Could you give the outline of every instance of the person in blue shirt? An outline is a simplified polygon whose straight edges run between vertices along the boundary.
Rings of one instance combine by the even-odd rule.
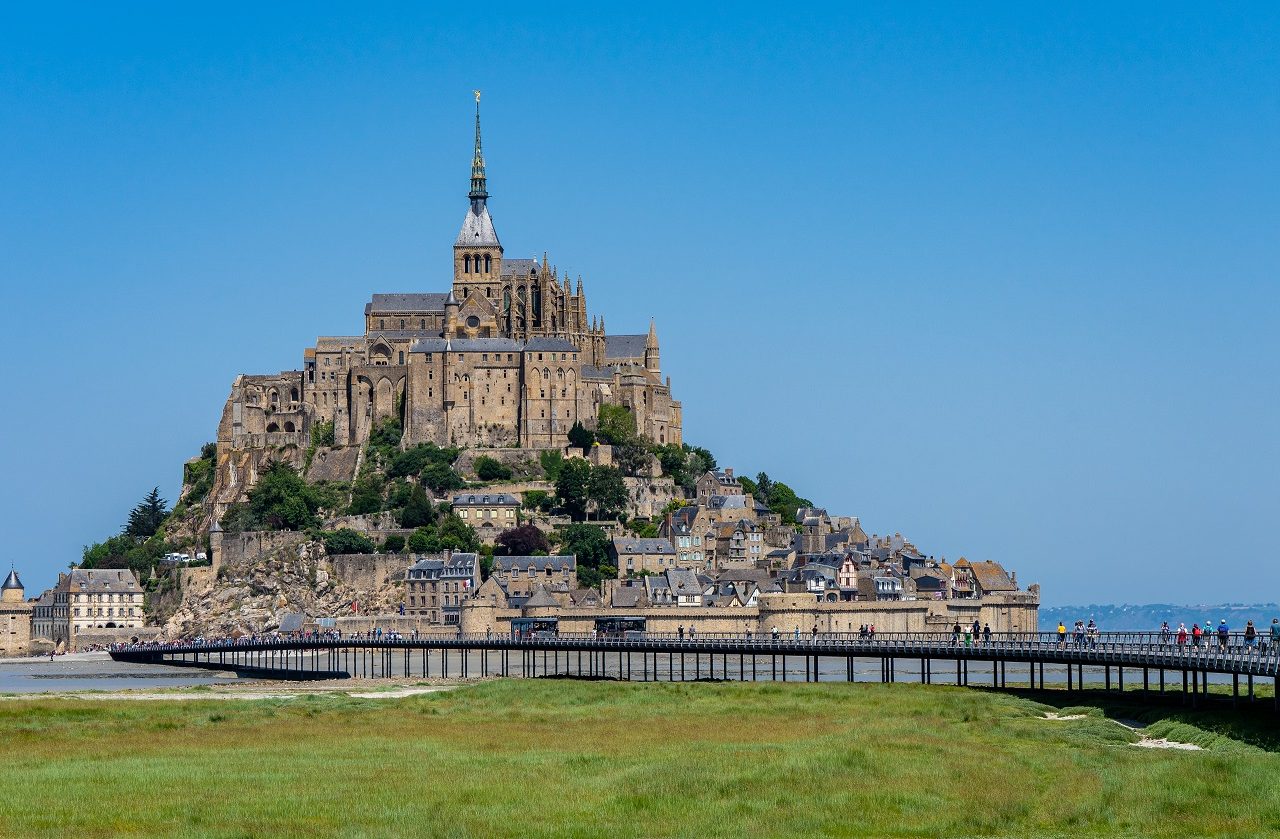
[[[1217,630],[1220,648],[1224,650],[1227,649],[1229,642],[1229,628],[1224,618],[1220,622]]]

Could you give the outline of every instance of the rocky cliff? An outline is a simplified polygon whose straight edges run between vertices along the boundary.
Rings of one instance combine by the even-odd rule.
[[[275,630],[286,614],[299,613],[318,617],[351,615],[354,602],[361,613],[394,611],[402,601],[402,583],[387,573],[374,577],[349,574],[343,559],[326,556],[322,543],[298,540],[258,553],[249,551],[242,559],[233,557],[215,573],[209,568],[183,570],[178,589],[181,599],[163,626],[167,637],[193,637],[200,635],[250,634]],[[358,579],[361,585],[353,585],[347,578]]]

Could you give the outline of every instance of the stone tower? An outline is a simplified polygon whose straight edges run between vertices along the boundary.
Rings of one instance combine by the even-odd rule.
[[[649,329],[646,337],[644,355],[644,365],[646,370],[655,374],[660,373],[660,356],[658,339],[656,333],[656,324],[652,318]]]
[[[21,656],[30,654],[31,625],[33,605],[25,601],[25,588],[13,568],[0,586],[0,656]]]
[[[453,294],[461,302],[474,294],[491,299],[495,297],[494,290],[500,283],[503,250],[487,208],[488,193],[481,139],[480,114],[480,91],[475,91],[476,109],[475,140],[469,195],[470,205],[454,247]]]

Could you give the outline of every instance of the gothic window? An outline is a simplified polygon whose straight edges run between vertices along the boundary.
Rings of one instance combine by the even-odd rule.
[[[297,387],[291,389],[291,401],[295,403],[299,401],[299,393]]]
[[[380,319],[379,322],[379,330],[385,330],[385,319]]]
[[[293,422],[287,421],[284,425],[284,432],[295,432],[295,426]]]
[[[502,312],[504,316],[510,315],[511,309],[511,295],[510,288],[504,288],[502,295]]]
[[[270,397],[271,405],[273,408],[278,406],[279,402],[279,395],[277,391],[273,389],[270,393]]]
[[[468,255],[464,255],[464,273],[471,273],[471,257],[468,253]]]
[[[419,328],[421,329],[425,329],[425,318],[421,318],[423,319],[420,319],[420,324]]]
[[[278,424],[273,422],[268,424],[266,428],[267,433],[274,433],[279,431],[279,428]]]
[[[491,256],[487,253],[484,258],[484,272],[487,274],[491,272]]]
[[[403,351],[399,351],[398,356],[398,364],[403,365],[405,362],[405,356]]]

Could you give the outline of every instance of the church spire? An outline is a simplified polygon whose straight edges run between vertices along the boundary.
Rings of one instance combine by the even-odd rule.
[[[484,161],[481,142],[480,103],[481,92],[475,89],[476,111],[475,142],[471,176],[471,187],[469,195],[473,205],[473,209],[478,212],[479,206],[483,206],[488,196]]]

